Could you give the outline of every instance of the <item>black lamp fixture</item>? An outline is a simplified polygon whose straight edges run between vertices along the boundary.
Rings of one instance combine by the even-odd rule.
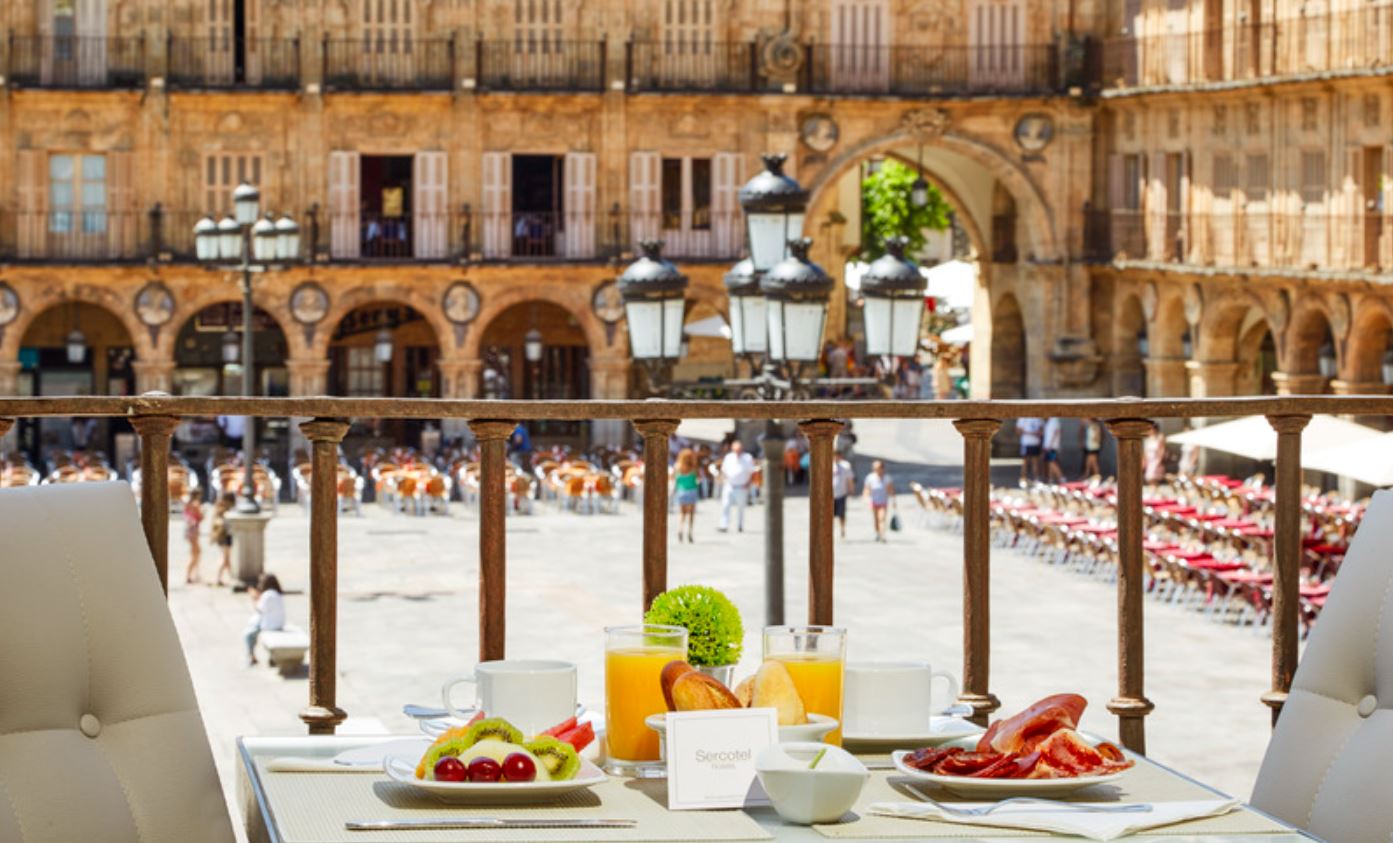
[[[797,181],[782,172],[787,155],[768,153],[761,156],[765,168],[739,189],[739,201],[746,215],[748,241],[753,269],[756,274],[765,273],[789,254],[789,244],[793,238],[801,237],[809,193]]]
[[[833,280],[823,269],[807,257],[812,241],[806,237],[787,241],[789,256],[776,264],[760,278],[760,287],[767,301],[768,355],[772,362],[787,364],[799,364],[813,362],[819,358],[828,302],[835,285]]]
[[[380,364],[385,364],[391,361],[393,354],[393,338],[392,333],[385,325],[376,332],[374,340],[374,357]]]
[[[664,380],[662,373],[680,357],[686,306],[685,293],[690,281],[675,265],[661,256],[662,240],[647,240],[640,243],[641,255],[617,278],[617,287],[624,305],[632,357],[648,371],[650,386],[655,387]]]
[[[918,210],[928,206],[929,196],[929,185],[923,175],[922,153],[923,147],[919,145],[916,178],[910,187],[910,197],[911,205]]]
[[[226,364],[234,364],[238,362],[240,358],[240,339],[238,334],[230,328],[221,336],[221,355],[222,361]]]
[[[759,284],[759,276],[755,272],[750,257],[737,262],[725,275],[724,279],[729,305],[732,350],[735,355],[749,357],[767,352],[767,305]]]
[[[543,354],[543,337],[540,331],[534,327],[525,334],[523,342],[525,360],[529,363],[534,364],[541,362]]]
[[[904,255],[910,241],[904,236],[892,236],[885,240],[886,253],[873,262],[862,276],[861,291],[863,295],[867,355],[911,356],[916,353],[927,281],[917,264]]]

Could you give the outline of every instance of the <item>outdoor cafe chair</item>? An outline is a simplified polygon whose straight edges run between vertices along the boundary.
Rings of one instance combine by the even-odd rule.
[[[5,563],[0,572],[0,772],[0,839],[40,843],[232,843],[234,835],[184,656],[156,572],[129,486],[113,483],[81,483],[0,490],[0,533],[5,539]]]
[[[1388,783],[1393,776],[1393,610],[1393,566],[1388,565],[1388,548],[1393,545],[1393,492],[1378,492],[1348,550],[1341,572],[1324,603],[1320,624],[1312,631],[1260,769],[1252,798],[1254,806],[1329,841],[1389,840],[1393,835],[1393,799],[1388,799]]]

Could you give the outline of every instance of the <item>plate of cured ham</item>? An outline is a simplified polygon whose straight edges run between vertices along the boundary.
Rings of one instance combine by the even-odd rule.
[[[1087,701],[1083,697],[1069,693],[1047,697],[1016,715],[993,722],[981,736],[963,738],[934,747],[896,751],[891,756],[897,771],[914,780],[932,783],[958,795],[977,798],[1002,798],[1010,796],[1059,796],[1088,787],[1115,782],[1136,764],[1115,744],[1076,731]]]

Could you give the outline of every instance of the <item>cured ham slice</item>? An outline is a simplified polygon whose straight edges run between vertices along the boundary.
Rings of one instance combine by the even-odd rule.
[[[1029,774],[1028,778],[1069,778],[1084,775],[1098,775],[1120,771],[1131,767],[1133,762],[1125,760],[1120,750],[1110,744],[1105,743],[1096,748],[1087,743],[1077,732],[1071,729],[1062,729],[1052,734],[1038,746],[1039,760]]]
[[[976,748],[978,752],[992,751],[1005,754],[1032,752],[1054,733],[1062,729],[1075,729],[1087,704],[1082,696],[1075,694],[1061,694],[1045,698],[1012,717],[994,722],[979,741]]]

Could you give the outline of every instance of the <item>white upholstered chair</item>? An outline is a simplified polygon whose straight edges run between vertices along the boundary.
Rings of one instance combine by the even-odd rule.
[[[70,843],[77,840],[110,843],[232,843],[234,836],[184,657],[156,575],[129,486],[118,483],[90,483],[0,490],[0,843]]]
[[[1393,702],[1393,492],[1377,493],[1350,546],[1333,589],[1311,635],[1259,773],[1252,802],[1265,811],[1329,841],[1387,841],[1393,838]]]

